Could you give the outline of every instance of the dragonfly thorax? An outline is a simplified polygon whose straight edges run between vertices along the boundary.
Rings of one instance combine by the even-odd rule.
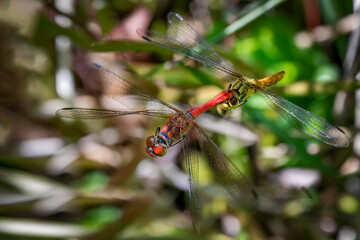
[[[233,84],[229,84],[229,87],[227,88],[235,91],[234,97],[233,95],[228,101],[226,101],[220,105],[224,110],[229,110],[234,109],[244,104],[250,96],[256,92],[256,90],[251,83],[247,83],[241,80],[236,80]]]
[[[170,118],[173,124],[180,128],[182,128],[186,127],[189,123],[188,124],[188,119],[192,118],[191,117],[191,113],[190,116],[187,112],[186,114],[182,113],[179,113]]]
[[[154,136],[148,137],[146,141],[146,151],[149,155],[153,157],[158,156],[163,156],[167,153],[167,149],[172,146],[179,142],[181,138],[183,138],[187,131],[190,126],[188,119],[192,116],[190,115],[182,113],[178,113],[171,117],[169,119],[163,126],[162,128],[158,127]],[[182,135],[179,133],[182,132]]]

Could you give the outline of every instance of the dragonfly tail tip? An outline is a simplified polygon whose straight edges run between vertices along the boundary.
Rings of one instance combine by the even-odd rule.
[[[282,79],[283,77],[284,76],[286,72],[284,71],[280,71],[279,74],[281,77]]]

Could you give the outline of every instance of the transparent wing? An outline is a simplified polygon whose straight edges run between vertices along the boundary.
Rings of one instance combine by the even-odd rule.
[[[212,169],[213,169],[214,173],[218,180],[232,196],[237,203],[245,206],[250,208],[255,211],[258,209],[257,195],[255,190],[245,176],[234,164],[222,151],[208,136],[197,124],[192,122],[193,125],[192,130],[193,134],[197,136],[200,148],[207,158]]]
[[[126,107],[133,111],[146,111],[150,112],[155,110],[164,114],[172,114],[176,113],[180,111],[171,105],[157,98],[152,96],[133,85],[128,81],[109,70],[98,64],[94,63],[88,67],[86,73],[86,77],[93,81],[100,81],[102,85],[102,90],[105,95],[115,100]]]
[[[221,76],[226,78],[230,81],[233,81],[239,78],[243,79],[242,75],[230,64],[214,51],[202,37],[184,20],[182,16],[171,11],[168,15],[169,26],[166,34],[161,33],[149,30],[138,29],[137,33],[144,39],[159,46],[169,49],[200,62]]]
[[[267,101],[270,106],[274,109],[284,118],[290,122],[293,126],[310,135],[330,145],[338,147],[347,147],[349,144],[349,140],[345,133],[340,129],[330,124],[322,118],[308,111],[301,108],[281,97],[271,93],[261,88],[258,88]]]
[[[190,130],[185,133],[181,131],[181,138],[186,134],[185,138],[182,142],[182,148],[183,150],[185,163],[189,186],[190,208],[193,227],[196,232],[200,231],[199,223],[200,219],[200,210],[201,204],[200,200],[199,179],[199,161],[196,149],[197,136],[195,135],[193,129],[195,128],[191,126]]]
[[[161,111],[150,111],[152,110],[144,111],[123,111],[109,110],[99,109],[79,108],[63,108],[56,111],[56,115],[60,117],[72,119],[100,119],[129,115],[143,115],[157,117],[165,118],[170,117],[166,114],[165,114]]]

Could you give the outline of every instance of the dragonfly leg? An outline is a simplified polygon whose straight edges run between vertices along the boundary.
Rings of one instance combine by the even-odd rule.
[[[249,100],[246,100],[239,105],[240,106],[241,106],[247,102]]]
[[[177,140],[177,141],[173,143],[173,141],[174,139],[171,140],[170,145],[171,146],[173,146],[177,144],[186,138],[186,136],[184,135],[182,136],[181,137],[181,138]]]
[[[160,130],[160,126],[158,126],[156,130],[155,135],[159,135]]]
[[[242,92],[241,94],[242,96],[239,100],[239,105],[237,106],[241,106],[246,103],[248,99],[246,99],[250,96],[248,96],[250,89],[251,88],[246,88],[246,92]]]

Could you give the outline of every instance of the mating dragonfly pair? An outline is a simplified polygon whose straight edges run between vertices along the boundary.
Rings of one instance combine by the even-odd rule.
[[[194,121],[198,116],[211,108],[219,105],[227,111],[238,107],[245,103],[250,96],[258,92],[262,94],[270,105],[283,117],[296,127],[308,134],[328,144],[339,147],[347,147],[350,141],[342,130],[333,126],[323,119],[264,89],[269,86],[281,80],[285,73],[280,72],[260,80],[244,78],[237,70],[214,51],[205,41],[179,14],[170,12],[168,16],[169,27],[166,34],[138,29],[138,34],[144,39],[152,43],[179,53],[200,62],[221,76],[233,81],[227,90],[221,92],[204,105],[183,112],[173,106],[142,91],[123,78],[97,64],[88,68],[102,81],[104,94],[125,105],[130,102],[132,111],[123,111],[96,109],[74,108],[64,108],[57,111],[57,116],[75,119],[96,119],[114,117],[134,114],[167,119],[163,126],[157,128],[155,135],[146,139],[146,152],[152,157],[165,155],[169,147],[181,142],[184,155],[189,185],[190,205],[193,226],[196,231],[198,227],[200,206],[199,177],[199,162],[196,149],[198,145],[206,156],[218,180],[239,203],[255,208],[257,203],[257,195],[253,188],[244,175],[226,156],[222,151]]]

